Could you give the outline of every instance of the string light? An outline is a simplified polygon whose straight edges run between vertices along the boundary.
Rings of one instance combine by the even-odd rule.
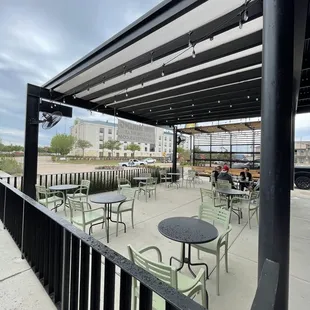
[[[195,46],[193,46],[192,54],[192,58],[196,58]]]
[[[154,51],[152,51],[151,54],[151,64],[152,64],[154,60],[153,57]]]
[[[230,105],[230,108],[232,108],[232,105]]]
[[[260,99],[256,98],[256,102],[257,101]]]
[[[170,110],[172,110],[172,107],[170,107]]]
[[[144,84],[145,83],[141,82],[141,87],[144,88]]]
[[[128,90],[126,88],[126,91],[125,96],[128,97]]]
[[[242,29],[243,25],[241,18],[239,21],[239,29]]]
[[[194,106],[194,103],[192,103],[192,106]]]
[[[191,48],[192,47],[191,36],[192,32],[191,30],[188,34],[189,36],[188,43],[188,47]]]
[[[211,113],[210,109],[209,112],[210,113]]]
[[[72,96],[74,100],[75,98],[76,100],[76,95],[75,94]]]
[[[161,74],[162,76],[163,78],[165,75],[165,73],[163,69],[162,70]]]
[[[63,98],[63,103],[66,103],[65,98]]]
[[[136,112],[132,111],[133,114]]]
[[[151,112],[152,112],[151,108],[150,111]]]
[[[210,41],[213,41],[214,40],[214,36],[210,36]]]
[[[218,104],[219,103],[222,101],[218,100]]]
[[[250,96],[247,96],[248,99],[250,99]]]

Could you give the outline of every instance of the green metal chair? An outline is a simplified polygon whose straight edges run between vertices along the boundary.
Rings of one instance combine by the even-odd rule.
[[[63,205],[64,205],[64,210],[66,215],[66,213],[64,193],[60,191],[51,191],[44,186],[39,185],[35,185],[36,191],[36,199],[38,202],[46,207],[51,210],[55,210],[57,213],[57,208]]]
[[[76,200],[69,197],[68,198],[69,205],[70,211],[70,222],[78,226],[81,226],[84,232],[86,231],[86,225],[90,225],[89,231],[89,235],[91,233],[93,224],[102,222],[102,227],[105,222],[106,218],[105,215],[105,211],[103,207],[100,207],[95,209],[91,209],[91,205],[87,202],[80,200]],[[107,225],[105,225],[106,230],[106,234],[108,233],[107,230]]]
[[[131,182],[125,178],[121,178],[118,176],[117,176],[118,192],[119,192],[124,188],[131,188]]]
[[[216,257],[216,273],[217,291],[217,295],[220,295],[219,285],[220,263],[221,254],[220,251],[221,247],[224,247],[225,265],[226,272],[228,272],[228,238],[229,234],[232,229],[230,223],[230,211],[224,208],[216,208],[207,203],[203,203],[200,205],[198,218],[207,222],[213,225],[218,229],[219,235],[216,239],[211,242],[202,244],[192,244],[192,246],[198,250],[198,259],[200,259],[200,251],[215,255]]]
[[[256,215],[257,225],[259,224],[258,212],[259,206],[259,195],[260,195],[259,191],[251,191],[253,192],[249,192],[249,196],[247,197],[234,197],[231,201],[231,207],[233,211],[238,212],[239,216],[238,215],[239,219],[242,218],[242,211],[245,210],[247,211],[248,217],[249,228],[251,229],[251,219],[254,214]]]
[[[164,182],[167,187],[167,181],[170,182],[172,181],[172,176],[168,176],[167,173],[167,171],[165,170],[161,170],[159,171],[160,179],[160,184]]]
[[[201,303],[203,307],[207,308],[207,296],[205,282],[205,271],[201,268],[195,279],[188,276],[177,271],[174,266],[167,265],[162,262],[162,254],[159,248],[152,246],[146,247],[138,251],[134,249],[131,245],[128,245],[129,256],[130,260],[140,267],[152,274],[162,281],[170,285],[188,297],[193,298],[200,292],[201,294]],[[153,309],[160,310],[165,310],[165,301],[161,297],[154,293],[153,296]],[[133,309],[135,310],[137,306],[137,300],[139,297],[139,288],[137,279],[133,279],[133,292],[132,290]],[[158,261],[151,260],[143,254],[151,250],[155,250],[158,257]]]
[[[145,195],[146,200],[147,202],[147,196],[151,197],[151,193],[154,193],[155,201],[156,199],[156,193],[157,183],[157,179],[151,177],[147,179],[146,178],[146,182],[139,182],[138,197],[138,198],[140,197],[140,193],[143,191]]]
[[[116,225],[116,236],[118,236],[118,230],[120,220],[122,223],[122,214],[126,212],[131,212],[131,218],[132,228],[134,228],[134,217],[133,219],[134,213],[134,207],[136,192],[138,190],[131,188],[122,188],[120,192],[122,195],[126,196],[126,200],[118,204],[112,204],[111,209],[111,213],[116,214],[117,219],[116,220],[117,224]],[[126,233],[126,229],[125,227],[125,231]]]
[[[80,185],[78,189],[72,194],[67,194],[67,198],[68,197],[75,199],[84,200],[82,201],[88,202],[88,198],[90,186],[90,181],[88,180],[82,180]]]

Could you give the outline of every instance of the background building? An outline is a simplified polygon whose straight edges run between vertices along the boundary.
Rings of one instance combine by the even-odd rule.
[[[92,147],[85,150],[85,156],[108,157],[112,155],[110,150],[103,149],[103,144],[109,140],[118,140],[118,135],[117,122],[116,124],[106,121],[88,121],[81,119],[77,119],[71,129],[71,135],[78,139],[85,140],[91,143]],[[173,136],[172,132],[155,126],[155,144],[137,143],[134,141],[120,141],[122,145],[121,144],[120,150],[114,150],[114,157],[132,157],[132,151],[127,150],[127,146],[132,143],[138,144],[140,147],[140,151],[135,151],[135,157],[163,157],[168,156],[172,153],[173,147]],[[189,136],[183,136],[186,140],[182,147],[186,150],[190,150],[190,140]],[[75,148],[71,153],[80,156],[82,155],[82,149]]]

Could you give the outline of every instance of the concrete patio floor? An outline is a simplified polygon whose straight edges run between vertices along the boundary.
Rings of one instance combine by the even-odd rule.
[[[115,234],[116,224],[110,223],[110,242],[107,245],[105,232],[99,225],[94,228],[93,236],[116,251],[128,257],[127,247],[129,243],[137,249],[154,244],[162,250],[164,262],[168,263],[171,255],[178,256],[180,252],[180,245],[162,236],[157,228],[160,221],[167,218],[177,216],[190,216],[197,215],[200,199],[199,188],[207,185],[201,183],[194,188],[167,188],[163,185],[158,186],[157,201],[153,197],[146,203],[143,195],[135,203],[135,229],[131,227],[129,213],[122,216],[127,225],[127,233],[120,229],[118,238]],[[201,260],[209,265],[210,278],[206,283],[210,301],[210,309],[223,310],[249,310],[253,300],[257,283],[258,229],[255,218],[252,219],[252,230],[247,224],[244,218],[239,226],[236,216],[232,215],[232,222],[233,229],[230,235],[229,246],[229,273],[225,272],[223,261],[221,261],[220,278],[220,296],[216,296],[215,256],[202,253]],[[0,299],[1,309],[56,309],[25,261],[21,260],[19,251],[10,237],[1,225],[0,230]],[[310,191],[294,190],[292,194],[291,235],[290,290],[290,309],[308,309],[310,302],[310,199]],[[116,310],[118,305],[119,275],[116,279]],[[192,261],[197,261],[197,251],[192,250]],[[186,267],[181,271],[190,275]],[[58,215],[64,216],[64,212],[59,210]],[[193,270],[198,271],[198,267]]]

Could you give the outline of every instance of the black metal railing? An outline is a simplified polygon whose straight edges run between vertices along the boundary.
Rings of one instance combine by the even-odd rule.
[[[153,177],[157,177],[160,182],[159,174],[159,170],[165,169],[171,173],[171,168],[149,168],[145,167],[143,168],[136,168],[116,170],[109,170],[88,172],[68,173],[47,174],[43,175],[37,175],[37,184],[42,185],[47,187],[55,185],[66,184],[75,184],[77,185],[81,183],[81,180],[87,180],[91,181],[89,194],[93,194],[108,191],[112,191],[117,189],[117,181],[116,177],[118,174],[119,177],[128,179],[134,185],[134,178],[138,176],[141,173],[151,173]],[[22,191],[23,177],[21,176],[13,176],[11,177],[3,177],[2,180],[16,188]],[[177,170],[183,175],[183,167],[181,167]]]
[[[22,257],[26,259],[57,307],[61,309],[100,309],[111,310],[115,309],[119,301],[119,310],[131,310],[131,299],[132,279],[137,279],[140,283],[140,290],[139,309],[152,310],[152,295],[155,293],[165,299],[166,310],[183,310],[187,309],[196,310],[202,310],[203,307],[158,279],[146,271],[135,265],[130,261],[79,229],[74,227],[64,219],[52,212],[4,181],[0,181],[0,219],[21,251]]]

